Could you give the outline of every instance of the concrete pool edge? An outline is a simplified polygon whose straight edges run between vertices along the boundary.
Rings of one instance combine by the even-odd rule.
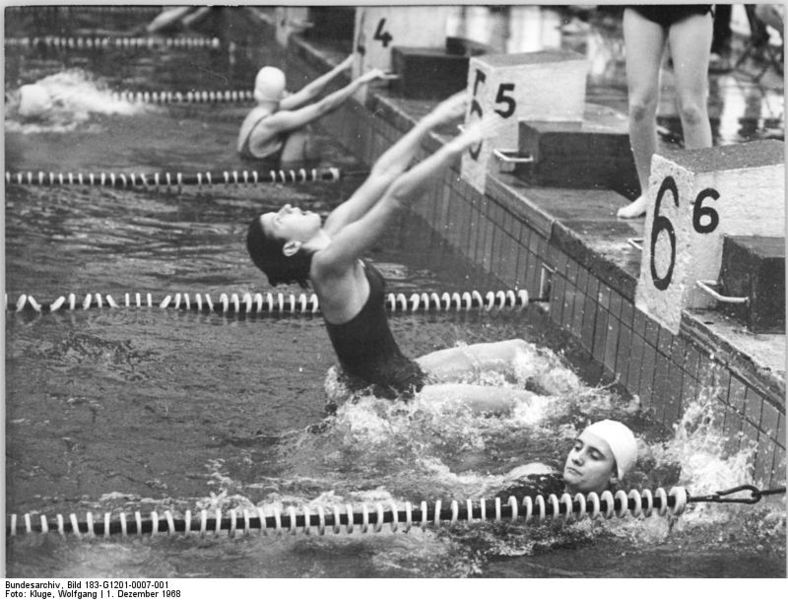
[[[531,295],[538,295],[545,266],[552,275],[549,318],[557,327],[571,335],[608,374],[617,378],[630,393],[638,395],[644,408],[651,409],[661,425],[671,428],[678,422],[687,403],[712,387],[724,417],[721,428],[727,439],[725,452],[736,452],[750,442],[757,444],[753,477],[769,486],[785,480],[785,336],[753,336],[717,313],[684,312],[680,332],[676,336],[633,305],[638,274],[640,254],[626,239],[641,236],[642,221],[626,222],[615,219],[615,210],[627,202],[623,197],[609,190],[575,190],[528,186],[507,175],[488,174],[487,192],[483,195],[460,179],[457,165],[414,210],[461,254],[497,277],[506,287],[527,289]],[[383,91],[371,89],[364,106],[354,101],[322,120],[321,125],[368,165],[422,115],[429,103],[397,98]],[[334,64],[343,54],[321,49],[298,36],[291,36],[288,48],[288,67],[297,76],[311,79]],[[419,159],[439,146],[443,136],[433,135],[425,144]]]

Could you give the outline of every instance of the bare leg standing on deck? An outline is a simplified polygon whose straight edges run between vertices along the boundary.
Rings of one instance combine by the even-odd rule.
[[[619,210],[617,214],[619,218],[636,218],[644,215],[648,207],[648,191],[652,156],[657,148],[656,115],[659,100],[661,59],[668,40],[670,45],[680,115],[686,148],[710,147],[712,143],[710,125],[706,106],[708,91],[707,74],[712,33],[711,15],[690,15],[666,29],[629,8],[624,10],[623,29],[627,57],[626,62],[629,102],[629,134],[642,194],[636,200]]]

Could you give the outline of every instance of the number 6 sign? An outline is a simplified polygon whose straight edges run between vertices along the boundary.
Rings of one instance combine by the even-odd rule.
[[[499,119],[490,136],[464,154],[462,162],[462,177],[479,191],[484,193],[487,167],[494,149],[510,150],[518,148],[518,120],[561,121],[581,121],[584,113],[587,63],[581,55],[568,51],[548,50],[538,52],[503,55],[495,54],[472,57],[469,64],[468,87],[470,99],[466,123],[481,119],[489,114],[497,115]]]
[[[715,302],[698,288],[697,280],[718,280],[721,264],[724,235],[739,235],[784,236],[785,198],[783,144],[774,140],[705,149],[679,151],[668,156],[654,155],[652,162],[652,173],[648,192],[650,199],[644,230],[644,245],[636,296],[637,306],[658,320],[673,333],[678,333],[682,311],[686,308],[709,308]]]

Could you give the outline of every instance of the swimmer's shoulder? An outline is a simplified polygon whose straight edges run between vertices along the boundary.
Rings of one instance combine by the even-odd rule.
[[[564,488],[563,480],[560,472],[549,465],[539,462],[534,462],[514,468],[504,477],[502,497],[514,496],[520,498],[527,496],[558,494],[562,493]]]

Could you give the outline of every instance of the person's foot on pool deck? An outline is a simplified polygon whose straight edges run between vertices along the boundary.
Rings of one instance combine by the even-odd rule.
[[[629,204],[621,208],[617,212],[617,217],[623,219],[633,219],[645,216],[648,205],[648,196],[644,194]]]

